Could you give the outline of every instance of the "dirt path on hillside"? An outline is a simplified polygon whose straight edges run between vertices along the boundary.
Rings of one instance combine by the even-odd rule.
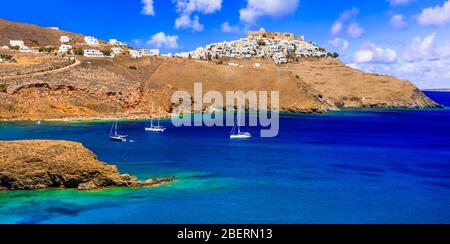
[[[14,79],[19,79],[33,77],[40,76],[57,73],[63,72],[67,70],[71,69],[81,64],[82,62],[76,59],[74,63],[64,67],[52,70],[36,72],[37,73],[26,74],[22,75],[8,76],[0,78],[3,80]]]

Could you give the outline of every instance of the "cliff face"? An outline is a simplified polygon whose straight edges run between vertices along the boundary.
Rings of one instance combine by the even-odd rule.
[[[116,166],[109,165],[99,161],[94,154],[79,143],[64,141],[0,141],[0,190],[27,190],[51,188],[77,188],[81,190],[86,190],[110,187],[148,187],[173,181],[173,178],[159,179],[151,180],[144,182],[139,182],[136,177],[120,174]]]

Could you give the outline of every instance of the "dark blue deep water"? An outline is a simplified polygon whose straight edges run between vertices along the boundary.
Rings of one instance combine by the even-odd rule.
[[[256,137],[246,141],[232,141],[228,139],[229,128],[172,128],[167,121],[168,130],[164,135],[143,133],[144,122],[122,122],[121,126],[134,142],[122,143],[110,143],[107,137],[111,123],[45,123],[38,125],[31,123],[0,123],[0,140],[33,139],[59,139],[79,141],[98,155],[101,160],[118,166],[122,172],[133,174],[143,179],[152,177],[176,175],[179,179],[176,183],[152,189],[119,189],[88,192],[78,192],[74,190],[55,190],[0,193],[0,223],[450,223],[450,109],[414,111],[410,110],[393,111],[343,112],[326,115],[282,115],[280,136],[273,138],[262,138]],[[248,128],[253,134],[257,135],[257,128]],[[438,95],[448,100],[450,93]]]

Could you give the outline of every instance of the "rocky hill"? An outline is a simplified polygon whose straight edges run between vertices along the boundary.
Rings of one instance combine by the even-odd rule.
[[[142,182],[137,180],[137,178],[126,174],[120,174],[116,166],[109,165],[99,161],[94,154],[79,143],[64,141],[0,141],[0,190],[29,190],[51,188],[73,188],[83,190],[89,190],[110,187],[149,187],[171,182],[175,179],[173,177],[162,179],[154,179]]]

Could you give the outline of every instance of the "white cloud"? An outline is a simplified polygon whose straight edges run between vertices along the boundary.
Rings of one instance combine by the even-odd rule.
[[[194,31],[201,31],[205,28],[199,21],[199,17],[197,16],[192,17],[192,13],[211,14],[221,10],[222,6],[222,0],[171,0],[175,3],[177,12],[181,14],[175,21],[175,29],[190,29]]]
[[[388,48],[383,48],[379,47],[372,43],[369,42],[365,44],[355,53],[354,60],[357,63],[383,63],[385,64],[390,63],[394,63],[397,59],[397,54],[395,50]]]
[[[361,28],[357,22],[353,22],[348,26],[347,33],[348,35],[354,38],[358,38],[362,36],[364,33],[364,29]]]
[[[407,61],[413,61],[426,60],[430,59],[435,58],[436,55],[438,55],[436,48],[434,45],[436,34],[437,33],[432,33],[432,34],[428,36],[423,38],[419,37],[415,37],[412,42],[411,44],[406,50],[404,54],[404,59]]]
[[[179,37],[175,35],[172,36],[168,35],[167,36],[164,32],[160,32],[154,35],[153,35],[151,39],[147,41],[147,45],[156,46],[154,47],[161,48],[175,49],[179,48],[179,46],[177,42]]]
[[[349,65],[368,72],[391,75],[395,76],[401,79],[409,80],[421,88],[450,88],[450,64],[450,42],[438,45],[436,42],[437,35],[433,33],[424,37],[415,37],[404,51],[402,57],[391,63],[373,62],[375,55],[372,51],[375,47],[362,48],[359,53],[355,54],[355,63]],[[367,52],[368,50],[372,52]]]
[[[422,10],[422,11],[417,18],[417,22],[421,25],[428,26],[443,26],[450,23],[450,0],[446,1],[442,6],[438,6],[426,8]]]
[[[351,8],[353,9],[346,10],[340,14],[339,18],[334,22],[330,30],[330,33],[334,36],[340,35],[343,29],[347,21],[353,19],[359,14],[359,9],[357,8]],[[351,36],[355,36],[360,37],[363,33],[364,32],[362,28],[353,20],[352,24],[349,25],[347,29],[347,33]]]
[[[334,23],[331,28],[331,31],[330,31],[333,36],[334,34],[334,36],[339,34],[342,31],[343,27],[343,23],[338,21]]]
[[[278,18],[279,17],[283,17],[295,13],[299,5],[300,0],[247,0],[247,6],[240,10],[240,20],[245,23],[250,24],[254,24],[259,17],[267,16],[272,17]]]
[[[412,62],[439,60],[450,59],[450,43],[447,43],[439,45],[435,44],[436,37],[436,33],[433,33],[423,38],[419,37],[415,37],[409,46],[405,51],[403,56],[405,61]]]
[[[404,19],[404,16],[400,14],[396,14],[392,16],[390,20],[390,24],[396,28],[403,29],[401,28],[405,28],[409,25],[408,24]]]
[[[349,42],[347,40],[336,37],[332,41],[331,39],[328,43],[332,46],[339,52],[343,53],[344,52],[348,49],[349,45]]]
[[[156,15],[155,14],[154,7],[154,1],[152,0],[141,0],[142,4],[143,4],[143,8],[141,13],[145,15],[152,16]]]
[[[189,15],[195,12],[198,12],[204,14],[211,14],[221,10],[222,6],[222,0],[173,0],[176,4],[176,5],[177,12],[183,13]]]
[[[223,32],[230,33],[236,33],[241,32],[241,30],[239,26],[233,26],[228,23],[230,22],[225,22],[221,25],[221,29]]]
[[[390,5],[395,6],[402,5],[406,5],[412,2],[414,0],[388,0],[390,4]]]
[[[201,31],[205,28],[204,27],[199,21],[199,17],[198,16],[194,16],[192,19],[189,15],[181,15],[180,17],[175,20],[175,28],[178,29],[191,29],[194,31]]]

